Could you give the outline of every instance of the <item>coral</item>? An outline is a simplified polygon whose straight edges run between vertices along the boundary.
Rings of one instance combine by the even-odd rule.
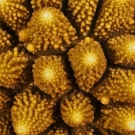
[[[131,67],[135,67],[135,36],[133,35],[121,35],[123,36],[119,36],[108,40],[106,47],[105,45],[106,52],[110,52],[105,54],[109,55],[108,56],[108,58],[112,63],[122,66]]]
[[[62,0],[31,0],[31,4],[33,9],[36,10],[41,9],[39,8],[50,7],[54,7],[60,9],[62,8]]]
[[[80,42],[73,48],[69,50],[68,54],[69,60],[74,71],[74,74],[77,80],[77,83],[81,89],[87,92],[90,92],[90,88],[92,88],[95,83],[101,78],[106,68],[106,59],[104,55],[103,51],[99,43],[93,40],[92,38],[86,37],[85,39]]]
[[[0,3],[0,20],[4,21],[4,22],[14,30],[18,31],[26,26],[27,20],[29,17],[29,11],[25,8],[23,2],[25,1],[23,0],[1,0]]]
[[[7,103],[11,100],[9,97],[7,92],[3,90],[0,90],[0,111],[5,108],[7,107]]]
[[[6,32],[4,29],[3,31],[0,27],[0,48],[6,47],[11,45],[11,35]]]
[[[112,102],[118,102],[118,101],[122,102],[131,103],[135,103],[135,70],[125,69],[119,68],[115,68],[109,67],[107,73],[102,80],[96,87],[91,90],[91,92],[97,99],[101,101],[102,104],[108,104]]]
[[[106,129],[114,130],[120,133],[124,134],[128,134],[133,133],[135,134],[135,106],[133,105],[124,105],[122,106],[118,105],[112,106],[109,105],[105,106],[105,107],[101,109],[101,113],[102,117],[101,118],[102,122],[102,126]]]
[[[94,129],[93,129],[89,126],[84,126],[86,127],[82,127],[74,128],[72,131],[72,135],[94,135]]]
[[[8,50],[7,52],[3,53],[0,54],[0,86],[3,86],[7,88],[15,88],[19,83],[23,81],[22,75],[23,73],[23,69],[25,69],[26,68],[28,59],[26,53],[25,55],[24,51],[19,52],[18,48],[14,48],[13,51]]]
[[[11,121],[9,117],[10,116],[4,116],[0,115],[0,135],[13,135],[12,126],[11,125]]]
[[[66,71],[64,69],[64,64],[63,60],[61,56],[55,56],[51,55],[53,56],[42,56],[35,60],[35,64],[33,66],[33,70],[34,84],[39,87],[39,89],[46,93],[51,95],[53,98],[57,96],[59,96],[71,90],[71,83],[69,79],[68,80],[68,75]]]
[[[42,99],[40,95],[37,93],[33,94],[32,92],[33,91],[29,89],[21,93],[19,93],[15,96],[15,100],[11,109],[11,116],[12,124],[14,128],[15,133],[18,135],[37,135],[48,128],[54,121],[53,118],[53,108],[54,104],[50,99],[44,98]]]
[[[134,32],[135,27],[135,23],[134,16],[135,18],[134,11],[134,4],[135,4],[134,0],[104,0],[100,13],[100,14],[96,23],[95,30],[94,34],[97,36],[101,39],[107,39],[113,37],[117,35],[123,34],[130,33]]]
[[[60,105],[60,107],[62,118],[66,124],[72,127],[85,126],[87,124],[92,122],[94,118],[94,108],[91,104],[91,103],[90,99],[85,96],[81,93],[73,93],[67,96],[67,97],[63,99]]]
[[[96,10],[99,0],[69,0],[68,3],[68,10],[69,18],[74,25],[78,27],[77,28],[80,34],[84,36],[86,36],[90,30],[90,27],[92,23],[94,15],[95,15]]]
[[[25,46],[29,52],[35,53],[40,50],[44,50],[44,51],[48,49],[60,51],[64,51],[66,48],[70,46],[71,41],[75,40],[77,38],[75,29],[72,26],[68,20],[61,11],[52,7],[46,7],[44,8],[34,12],[30,20],[30,22],[28,22],[28,27],[24,29],[19,32],[19,40],[24,42],[25,44]]]
[[[65,128],[60,127],[58,128],[57,128],[53,130],[54,129],[49,130],[49,132],[45,135],[68,135],[68,130],[63,129]]]

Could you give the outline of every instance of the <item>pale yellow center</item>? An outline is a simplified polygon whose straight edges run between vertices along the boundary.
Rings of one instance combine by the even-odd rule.
[[[0,5],[1,5],[7,2],[7,0],[0,0]]]
[[[51,69],[47,68],[44,70],[44,71],[43,75],[46,80],[50,80],[53,79],[54,75],[54,73]]]
[[[42,20],[46,22],[50,22],[51,21],[53,17],[51,12],[49,11],[46,11],[42,12],[41,16]]]
[[[95,55],[91,53],[87,54],[86,54],[83,59],[84,63],[87,65],[91,65],[95,64],[97,60]]]
[[[132,86],[132,91],[134,91],[135,93],[135,83],[133,83]]]
[[[131,42],[133,43],[128,44],[128,50],[130,53],[134,53],[135,55],[135,42]]]
[[[127,122],[127,127],[129,131],[135,131],[135,120],[131,120]]]
[[[16,128],[16,133],[19,135],[23,135],[27,134],[27,127],[24,125],[18,125]]]
[[[83,118],[81,114],[82,113],[76,112],[72,115],[72,118],[73,122],[77,124],[82,123]]]

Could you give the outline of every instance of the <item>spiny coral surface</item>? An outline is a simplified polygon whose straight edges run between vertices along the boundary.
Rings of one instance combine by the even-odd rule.
[[[100,100],[102,104],[109,104],[111,102],[118,102],[118,101],[122,102],[131,103],[135,103],[135,70],[126,69],[118,68],[111,68],[110,66],[107,73],[102,80],[96,87],[91,90],[92,94],[99,100]]]
[[[31,18],[29,24],[28,22],[28,27],[23,30],[19,32],[19,39],[24,42],[26,47],[29,52],[35,53],[40,50],[54,49],[55,50],[63,51],[68,47],[70,46],[71,41],[75,40],[77,38],[75,29],[74,29],[68,20],[60,10],[50,7],[46,7],[44,8],[34,12]]]
[[[98,19],[96,23],[95,30],[95,35],[102,39],[105,39],[116,36],[117,35],[123,34],[130,33],[134,32],[135,27],[135,23],[134,16],[135,18],[134,11],[134,7],[135,1],[133,0],[104,0],[103,3],[102,8],[99,15]]]
[[[115,106],[107,106],[105,107],[101,110],[102,116],[101,120],[102,119],[103,124],[102,126],[107,129],[114,130],[123,134],[127,134],[128,132],[128,134],[133,133],[135,134],[135,106],[133,105],[129,105],[121,106],[117,105]]]
[[[90,30],[90,27],[92,23],[94,15],[95,15],[96,10],[98,3],[99,0],[68,0],[68,11],[69,17],[71,21],[71,23],[72,21],[75,26],[76,24],[79,30],[79,33],[84,36],[86,36]]]
[[[24,7],[24,3],[23,5],[24,0],[1,0],[0,3],[0,20],[4,21],[4,22],[14,30],[18,31],[24,27],[26,26],[27,19],[29,18],[29,11]]]
[[[35,10],[37,10],[41,8],[48,7],[54,7],[60,9],[62,8],[62,0],[31,0],[32,8]]]
[[[67,96],[69,97],[64,98],[61,103],[60,108],[62,116],[62,118],[66,124],[72,127],[84,126],[88,123],[91,123],[93,121],[94,117],[94,108],[91,104],[91,103],[90,99],[84,96],[83,94],[79,93],[73,93],[70,95]]]
[[[34,84],[40,88],[40,90],[41,90],[46,93],[51,95],[53,97],[59,96],[71,90],[71,83],[69,79],[68,80],[68,75],[66,71],[64,69],[64,64],[63,60],[61,56],[43,56],[35,60],[35,64],[33,66],[33,70]]]
[[[0,86],[3,86],[7,88],[15,88],[16,86],[17,85],[23,81],[23,72],[27,65],[28,58],[26,54],[25,55],[24,51],[19,52],[18,48],[14,48],[13,51],[8,50],[7,52],[3,53],[0,54]]]
[[[123,66],[130,67],[135,67],[135,36],[133,35],[121,35],[123,36],[119,36],[108,40],[107,45],[105,45],[106,52],[110,52],[108,53],[107,53],[109,61],[110,59],[112,63]]]
[[[11,109],[11,114],[12,124],[14,128],[15,133],[18,135],[37,135],[48,128],[54,121],[53,118],[53,108],[54,104],[50,99],[44,98],[42,99],[40,95],[37,93],[33,94],[31,90],[28,90],[21,93],[19,93],[15,96],[15,100],[13,105]]]
[[[99,43],[93,40],[92,38],[86,37],[85,39],[80,42],[73,48],[69,50],[68,54],[69,60],[74,71],[74,76],[76,77],[77,83],[81,89],[87,92],[90,92],[90,88],[92,88],[95,83],[101,78],[106,68],[106,59],[104,55],[103,51]]]

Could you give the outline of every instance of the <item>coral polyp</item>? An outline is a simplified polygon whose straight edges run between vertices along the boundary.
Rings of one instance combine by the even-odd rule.
[[[112,67],[108,68],[108,72],[107,73],[102,80],[96,87],[91,90],[92,94],[103,104],[108,104],[112,102],[122,102],[131,103],[135,103],[135,70],[126,69],[118,68],[110,68]]]
[[[119,36],[108,40],[106,47],[105,45],[106,52],[108,52],[110,53],[107,53],[108,59],[113,63],[121,66],[130,67],[135,67],[135,36],[133,35],[121,35],[123,36]]]
[[[13,105],[11,109],[11,115],[12,123],[14,130],[14,132],[18,135],[29,135],[34,134],[32,135],[37,135],[48,128],[54,121],[53,118],[53,109],[54,103],[50,100],[52,99],[42,98],[41,98],[40,94],[36,93],[32,93],[32,90],[29,89],[21,93],[19,93],[15,96],[15,100]]]
[[[29,12],[25,7],[23,3],[24,3],[24,0],[0,0],[0,20],[2,20],[4,22],[13,29],[13,30],[18,31],[26,26],[27,21],[29,17]]]
[[[90,88],[92,88],[95,83],[101,78],[106,68],[106,59],[104,55],[103,51],[99,43],[93,40],[92,38],[86,37],[85,39],[80,42],[73,48],[69,50],[68,54],[69,60],[71,63],[72,69],[73,67],[75,78],[76,76],[77,83],[81,89],[87,92],[90,92]]]
[[[15,88],[19,83],[23,82],[23,75],[24,70],[27,66],[28,57],[27,56],[24,52],[24,51],[19,52],[18,48],[14,48],[13,51],[8,50],[7,52],[3,53],[0,54],[0,86],[3,86],[7,88]]]
[[[86,126],[85,125],[92,122],[94,118],[94,108],[91,104],[91,103],[90,99],[86,97],[81,93],[72,93],[72,94],[67,96],[67,97],[63,99],[60,105],[60,107],[62,118],[66,124],[72,127]]]
[[[28,22],[28,27],[23,30],[19,32],[19,39],[25,43],[25,46],[29,52],[36,53],[37,51],[50,49],[52,50],[63,51],[70,46],[71,41],[75,40],[77,38],[76,33],[76,31],[72,26],[68,20],[60,10],[50,7],[46,7],[44,8],[34,12],[31,18],[29,24]]]
[[[61,56],[41,56],[41,57],[35,60],[35,64],[33,66],[33,70],[34,84],[39,87],[39,89],[46,93],[50,95],[54,98],[55,97],[60,96],[67,92],[71,90],[71,83],[68,77],[68,75],[64,68],[64,62]]]
[[[104,0],[100,13],[98,19],[96,23],[95,30],[95,35],[99,37],[101,39],[106,39],[111,38],[117,35],[130,33],[134,32],[135,27],[135,23],[134,16],[135,18],[134,11],[134,0]]]
[[[68,0],[68,10],[69,18],[71,21],[77,28],[80,34],[81,35],[85,36],[89,33],[90,29],[93,19],[93,18],[95,14],[96,10],[99,0],[80,0],[82,1],[78,0]]]
[[[35,10],[37,10],[41,8],[48,7],[54,7],[60,9],[62,8],[62,0],[31,0],[32,8]]]
[[[123,106],[118,105],[114,106],[107,106],[103,108],[102,107],[101,114],[102,126],[106,129],[114,130],[120,133],[126,135],[124,134],[129,134],[134,133],[135,135],[135,109],[134,105],[125,105]]]

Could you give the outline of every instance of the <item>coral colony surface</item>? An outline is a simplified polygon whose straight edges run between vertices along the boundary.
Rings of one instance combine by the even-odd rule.
[[[135,0],[0,0],[0,135],[135,135]]]

